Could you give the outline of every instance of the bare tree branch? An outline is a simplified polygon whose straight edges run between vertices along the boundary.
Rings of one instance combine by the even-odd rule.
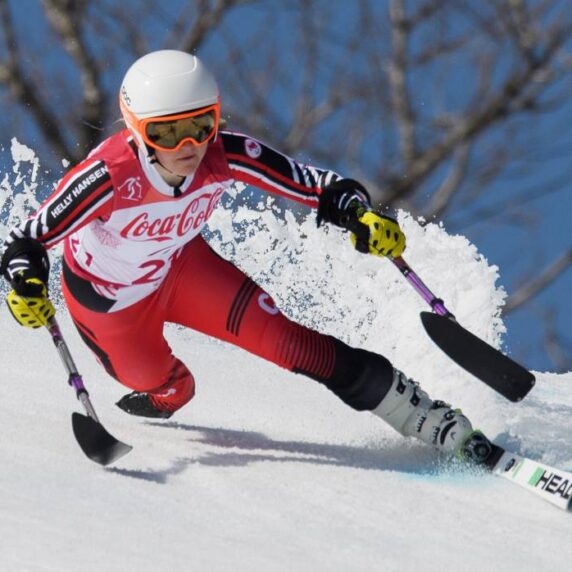
[[[180,19],[179,29],[175,27],[174,32],[175,38],[179,32],[182,39],[178,49],[191,53],[197,50],[204,41],[207,35],[212,32],[216,28],[227,13],[236,6],[250,2],[253,0],[196,0],[193,10],[197,17],[191,28],[185,36],[183,33],[186,27],[186,23],[184,19]]]
[[[67,157],[72,156],[71,149],[68,145],[57,121],[44,99],[40,96],[43,92],[39,90],[26,78],[26,74],[22,68],[18,42],[11,19],[7,0],[0,0],[0,17],[4,33],[8,56],[6,62],[0,64],[0,83],[6,86],[11,91],[13,96],[21,105],[25,105],[34,117],[37,124],[49,144],[60,156]]]
[[[439,187],[432,196],[428,205],[422,212],[422,217],[428,220],[438,217],[441,217],[450,206],[453,195],[459,192],[461,188],[461,183],[466,176],[470,153],[470,145],[466,143],[459,146],[455,152],[454,158],[448,174]]]
[[[62,39],[63,46],[76,62],[81,81],[82,88],[81,92],[83,100],[81,118],[83,126],[79,131],[80,137],[80,154],[92,147],[101,139],[101,134],[97,131],[105,115],[106,99],[102,86],[97,61],[91,55],[82,34],[83,26],[82,21],[85,13],[86,5],[85,0],[42,0],[47,18]]]
[[[392,25],[392,46],[393,50],[392,57],[389,67],[389,82],[391,87],[392,105],[400,136],[400,147],[405,170],[409,169],[418,155],[415,133],[415,121],[414,112],[410,100],[410,96],[407,86],[407,61],[408,35],[410,27],[405,15],[404,0],[391,0],[389,13]]]
[[[528,301],[537,295],[567,270],[572,264],[572,249],[570,249],[561,256],[545,269],[542,273],[512,294],[508,299],[503,311],[506,316],[521,307]]]
[[[496,95],[483,102],[479,109],[460,118],[457,123],[442,140],[432,145],[416,157],[405,171],[392,178],[384,190],[384,201],[390,203],[410,194],[445,160],[449,157],[457,145],[477,137],[484,131],[508,116],[530,109],[539,95],[550,83],[539,80],[547,70],[552,60],[558,53],[564,42],[569,39],[572,32],[572,25],[569,24],[553,31],[545,46],[536,46],[534,58],[528,57],[523,70],[518,69],[510,75]]]
[[[570,351],[572,343],[561,334],[559,332],[556,323],[556,312],[553,308],[544,313],[544,345],[547,353],[550,357],[555,366],[556,372],[562,373],[570,371],[572,367],[572,355]]]

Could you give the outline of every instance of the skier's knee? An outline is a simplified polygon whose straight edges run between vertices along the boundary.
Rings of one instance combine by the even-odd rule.
[[[195,383],[194,378],[188,368],[179,360],[175,358],[175,362],[170,372],[168,380],[158,388],[148,391],[155,406],[163,410],[173,412],[179,409],[189,402],[194,397],[195,391]]]

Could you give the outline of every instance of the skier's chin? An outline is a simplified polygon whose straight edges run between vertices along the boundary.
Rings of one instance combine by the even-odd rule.
[[[176,151],[168,152],[158,150],[156,154],[160,164],[171,173],[182,177],[186,177],[195,173],[199,166],[206,152],[206,147],[196,146],[189,144]]]
[[[202,158],[195,154],[179,157],[174,162],[174,167],[173,171],[177,174],[181,176],[188,176],[194,173],[197,169],[200,163]]]

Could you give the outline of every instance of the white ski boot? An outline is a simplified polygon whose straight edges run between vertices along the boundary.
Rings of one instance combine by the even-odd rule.
[[[450,405],[442,401],[434,401],[419,387],[418,383],[406,377],[401,371],[394,369],[392,386],[381,402],[372,412],[386,422],[404,436],[413,436],[445,453],[478,463],[479,459],[470,459],[471,455],[465,455],[465,445],[472,441],[477,434],[487,440],[479,431],[474,431],[470,421],[463,415],[460,409],[452,409]],[[481,449],[482,455],[487,454]]]

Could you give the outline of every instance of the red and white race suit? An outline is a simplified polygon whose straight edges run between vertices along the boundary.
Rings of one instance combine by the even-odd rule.
[[[316,333],[290,321],[277,310],[269,296],[233,265],[216,255],[199,235],[223,194],[237,180],[316,208],[321,188],[338,177],[337,173],[303,165],[248,136],[231,132],[221,132],[208,149],[194,176],[186,178],[178,189],[166,184],[126,129],[105,140],[83,161],[69,171],[35,215],[11,231],[7,243],[18,238],[33,238],[49,248],[65,239],[62,288],[68,308],[82,336],[110,374],[132,389],[150,393],[157,407],[175,411],[194,395],[194,380],[187,367],[174,357],[163,335],[164,322],[174,322],[230,342],[289,369],[325,380],[332,374],[335,359],[334,338]]]
[[[301,165],[253,139],[234,133],[222,132],[215,143],[210,144],[207,152],[194,177],[188,177],[177,190],[165,183],[126,130],[107,139],[63,178],[56,190],[35,215],[15,232],[38,240],[48,248],[65,238],[65,261],[73,272],[91,282],[100,294],[115,302],[108,311],[118,311],[144,298],[159,287],[182,248],[200,233],[224,192],[236,181],[252,184],[311,206],[316,206],[321,187],[337,175]]]

